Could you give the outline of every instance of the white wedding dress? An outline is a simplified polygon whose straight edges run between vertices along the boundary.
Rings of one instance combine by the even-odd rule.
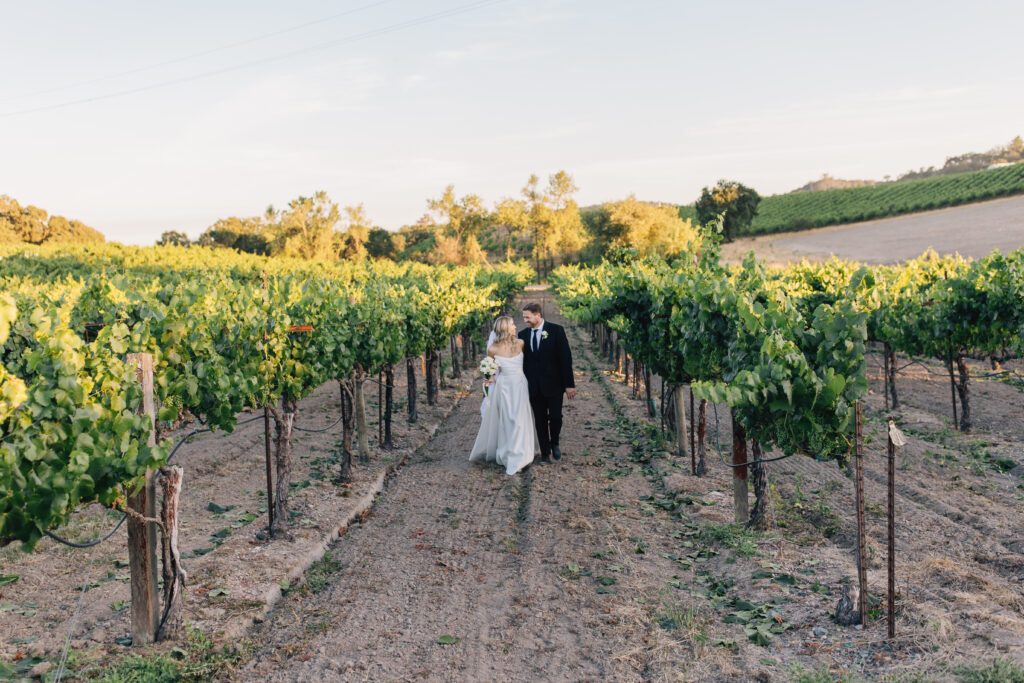
[[[523,371],[524,353],[520,353],[513,357],[494,356],[500,368],[493,383],[490,387],[479,431],[469,457],[470,461],[496,462],[505,468],[507,474],[512,475],[531,463],[539,450],[533,413],[530,405],[527,379]]]

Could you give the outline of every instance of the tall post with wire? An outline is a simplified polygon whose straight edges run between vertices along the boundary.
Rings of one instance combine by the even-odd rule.
[[[855,434],[854,449],[855,489],[857,525],[858,574],[860,620],[862,625],[866,627],[868,618],[868,597],[866,543],[866,521],[864,491],[864,475],[862,421],[862,403],[858,400],[855,404]]]
[[[888,515],[887,524],[888,528],[887,569],[887,614],[888,636],[891,640],[895,635],[895,471],[895,458],[896,448],[905,445],[906,441],[901,431],[896,427],[894,419],[890,416],[888,424],[887,444],[888,496]]]
[[[149,521],[155,518],[155,491],[153,473],[147,472],[143,486],[127,499],[128,517],[128,549],[130,572],[131,602],[131,630],[132,644],[136,646],[154,642],[159,622],[159,601],[157,589],[156,523]],[[136,367],[136,376],[142,387],[143,397],[140,413],[149,416],[152,425],[147,446],[155,447],[155,406],[153,394],[153,359],[150,353],[128,353],[127,361]]]

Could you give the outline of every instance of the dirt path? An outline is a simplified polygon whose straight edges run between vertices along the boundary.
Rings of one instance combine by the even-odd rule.
[[[468,399],[429,445],[418,453],[389,485],[368,521],[336,544],[332,557],[337,566],[328,586],[318,594],[290,598],[257,633],[257,655],[241,675],[245,680],[304,680],[332,678],[351,680],[637,680],[650,665],[651,622],[646,603],[662,589],[661,574],[672,572],[665,535],[639,515],[635,499],[651,493],[649,482],[630,466],[609,477],[609,461],[623,460],[631,451],[607,425],[614,414],[581,339],[573,340],[579,396],[565,405],[564,461],[553,465],[536,464],[512,479],[497,467],[468,463],[467,456],[479,424],[478,401]],[[461,640],[453,645],[437,642],[445,634]],[[545,293],[540,301],[551,310],[551,298]],[[662,571],[648,572],[645,565],[661,565]]]

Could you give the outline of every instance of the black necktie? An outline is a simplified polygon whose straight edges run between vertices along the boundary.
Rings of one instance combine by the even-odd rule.
[[[532,349],[535,353],[538,349],[539,345],[538,339],[539,335],[539,331],[536,327],[533,331],[533,342]]]

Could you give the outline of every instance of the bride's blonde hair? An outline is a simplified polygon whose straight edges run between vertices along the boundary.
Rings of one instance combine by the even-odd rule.
[[[513,345],[516,338],[516,329],[514,319],[510,316],[500,316],[495,322],[493,327],[495,334],[495,345],[504,344]]]

